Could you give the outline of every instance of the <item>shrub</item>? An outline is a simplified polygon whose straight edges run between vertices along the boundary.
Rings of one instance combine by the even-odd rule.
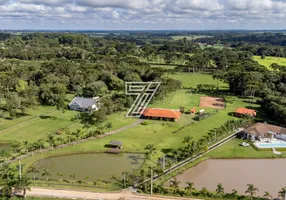
[[[149,123],[147,121],[143,121],[142,123],[141,121],[141,125],[147,125]]]

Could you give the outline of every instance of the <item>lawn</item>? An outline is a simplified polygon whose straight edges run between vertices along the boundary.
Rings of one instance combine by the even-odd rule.
[[[211,75],[206,74],[194,73],[175,73],[177,74],[173,74],[167,75],[170,77],[181,81],[182,82],[182,86],[185,87],[190,88],[188,87],[197,88],[198,83],[199,84],[211,84],[216,85],[217,83],[217,81],[213,79]],[[221,81],[219,81],[219,87],[221,90],[224,89],[228,89],[228,84]]]
[[[261,57],[259,56],[253,56],[253,60],[257,61],[259,64],[264,66],[268,69],[272,70],[272,68],[270,66],[271,64],[276,63],[280,65],[286,66],[286,58],[275,57],[267,56],[266,55],[265,59],[261,59]]]
[[[286,157],[286,155],[283,151],[282,155],[278,156],[274,154],[273,154],[271,150],[266,150],[258,151],[251,146],[247,147],[240,146],[241,143],[246,141],[244,141],[240,139],[234,139],[229,142],[225,144],[206,155],[207,157],[214,158],[275,158]]]
[[[0,127],[0,131],[1,131],[15,125],[31,120],[36,118],[39,116],[44,115],[57,111],[55,107],[42,106],[38,106],[34,109],[28,109],[23,116],[17,118],[12,120],[10,119],[5,119],[1,118],[0,120],[1,122]]]
[[[49,133],[56,133],[57,130],[71,125],[72,125],[76,125],[72,127],[73,129],[79,126],[74,124],[78,122],[74,121],[70,120],[75,117],[77,113],[74,111],[70,111],[68,110],[63,113],[60,111],[55,111],[49,114],[40,117],[33,120],[8,129],[7,130],[3,130],[0,134],[0,140],[13,141],[21,141],[28,140],[29,142],[33,142],[44,137]]]

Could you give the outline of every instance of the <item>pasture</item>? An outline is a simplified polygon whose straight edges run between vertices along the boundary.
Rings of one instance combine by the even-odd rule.
[[[56,133],[57,130],[66,127],[71,127],[71,130],[75,130],[83,126],[76,121],[70,120],[75,118],[77,113],[73,111],[68,110],[63,113],[60,111],[54,110],[53,112],[49,112],[45,114],[28,118],[27,122],[22,120],[24,119],[19,118],[18,120],[12,120],[14,126],[6,127],[9,129],[2,130],[0,133],[0,141],[19,141],[19,142],[27,140],[30,142],[33,142],[39,139],[43,138],[49,133]],[[21,123],[16,124],[19,120]],[[49,109],[53,110],[53,106]],[[32,118],[31,120],[28,119]]]
[[[171,65],[165,64],[157,65],[159,64],[155,65],[157,64],[151,64],[151,67],[162,68],[162,69],[171,70],[175,69],[177,66],[178,65]]]
[[[213,79],[211,75],[206,74],[194,73],[177,73],[168,75],[170,77],[181,81],[182,83],[182,87],[191,88],[197,88],[197,85],[200,84],[210,84],[217,85],[218,82],[219,88],[220,90],[224,90],[228,89],[228,84],[221,81],[217,81]]]
[[[259,56],[253,56],[253,60],[258,62],[261,65],[265,66],[267,69],[272,70],[272,68],[270,66],[271,64],[276,63],[279,65],[286,66],[286,58],[276,57],[266,56],[265,59],[263,59]]]
[[[202,38],[210,38],[214,36],[199,35],[183,35],[181,36],[172,36],[170,37],[174,40],[180,40],[186,38],[188,40],[194,40]]]

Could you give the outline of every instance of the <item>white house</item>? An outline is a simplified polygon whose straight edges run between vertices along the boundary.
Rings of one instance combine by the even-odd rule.
[[[269,124],[261,123],[257,123],[247,128],[242,132],[244,132],[246,137],[255,140],[253,139],[260,138],[272,138],[274,137],[281,140],[286,140],[286,128],[281,127]]]
[[[87,98],[80,97],[76,97],[70,102],[69,107],[70,110],[74,110],[84,112],[92,112],[98,110],[100,108],[99,105],[100,99],[99,97]]]

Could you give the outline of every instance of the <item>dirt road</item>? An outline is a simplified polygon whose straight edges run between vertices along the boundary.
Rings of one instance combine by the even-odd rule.
[[[136,194],[129,191],[116,192],[104,193],[98,193],[83,191],[61,190],[56,189],[36,188],[32,188],[32,190],[27,192],[27,196],[41,196],[62,198],[79,199],[83,199],[104,200],[194,200],[196,199],[185,198],[167,197],[155,196],[151,196],[139,194]]]

